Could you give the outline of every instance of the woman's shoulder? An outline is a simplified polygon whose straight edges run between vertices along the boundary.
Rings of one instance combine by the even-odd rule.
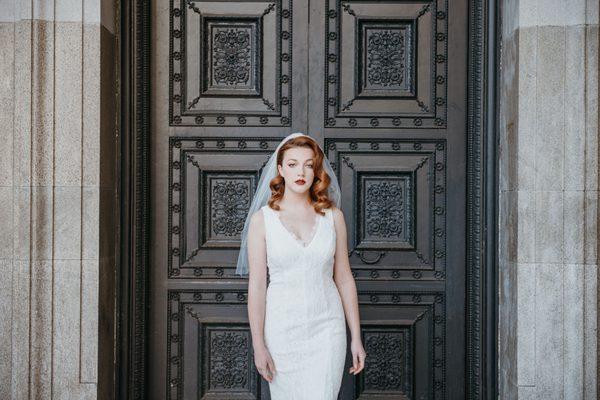
[[[257,210],[255,214],[259,214],[263,216],[269,213],[269,212],[273,212],[273,211],[267,203]]]
[[[328,209],[330,211],[332,220],[333,220],[335,226],[345,226],[345,221],[343,211],[337,207],[333,205]]]
[[[261,211],[266,212],[263,210],[267,209],[271,209],[270,208],[268,204],[266,204],[262,206],[254,213],[260,213]]]
[[[341,210],[337,207],[334,204],[327,209],[328,210],[333,214],[331,215],[336,216],[341,214]]]
[[[257,223],[262,223],[265,218],[265,214],[266,212],[265,208],[269,206],[265,205],[257,210],[253,213],[250,219],[250,224]]]

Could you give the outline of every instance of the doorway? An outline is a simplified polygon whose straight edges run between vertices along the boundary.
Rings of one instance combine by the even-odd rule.
[[[320,0],[257,2],[155,0],[149,8],[141,3],[131,9],[132,93],[132,130],[136,138],[130,170],[134,188],[131,204],[134,238],[124,296],[132,300],[123,310],[123,326],[127,326],[131,341],[124,341],[121,354],[130,361],[121,375],[137,389],[126,390],[132,397],[164,398],[269,399],[268,386],[255,371],[246,313],[247,281],[234,275],[241,230],[262,166],[281,139],[291,132],[303,131],[319,141],[334,167],[343,191],[342,208],[347,222],[349,257],[358,288],[363,340],[369,359],[360,376],[345,376],[339,399],[375,398],[440,399],[493,397],[495,332],[489,329],[495,318],[493,263],[485,264],[483,227],[494,206],[484,209],[481,199],[494,171],[485,170],[484,113],[484,96],[493,96],[481,81],[493,69],[483,52],[492,27],[483,24],[491,10],[467,0],[449,3],[445,0],[388,2]]]

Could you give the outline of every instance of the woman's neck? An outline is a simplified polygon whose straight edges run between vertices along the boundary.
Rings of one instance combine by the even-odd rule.
[[[284,192],[282,199],[279,204],[284,208],[301,209],[307,209],[312,207],[312,202],[309,197],[307,192],[303,194]]]

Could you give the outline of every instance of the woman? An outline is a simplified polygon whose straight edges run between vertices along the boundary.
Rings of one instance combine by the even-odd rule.
[[[294,133],[283,139],[264,168],[245,224],[236,272],[241,275],[249,272],[248,309],[256,368],[268,383],[272,400],[337,400],[341,384],[346,353],[346,318],[350,329],[353,366],[348,371],[356,376],[363,368],[366,354],[362,345],[356,287],[348,261],[344,215],[339,208],[340,190],[336,177],[319,145],[308,136],[301,133]],[[269,279],[267,286],[267,268]]]

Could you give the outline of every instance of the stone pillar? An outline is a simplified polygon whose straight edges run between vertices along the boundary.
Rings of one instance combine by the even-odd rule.
[[[501,399],[595,399],[597,395],[597,292],[598,120],[598,0],[503,0],[502,5],[502,45],[500,88],[500,177],[499,378]]]
[[[29,399],[96,398],[98,375],[98,285],[100,268],[111,258],[111,247],[103,238],[113,221],[110,203],[114,197],[115,134],[113,108],[100,106],[114,103],[112,40],[114,36],[114,5],[112,1],[80,0],[0,0],[0,220],[2,224],[0,231],[0,393],[0,399]]]

